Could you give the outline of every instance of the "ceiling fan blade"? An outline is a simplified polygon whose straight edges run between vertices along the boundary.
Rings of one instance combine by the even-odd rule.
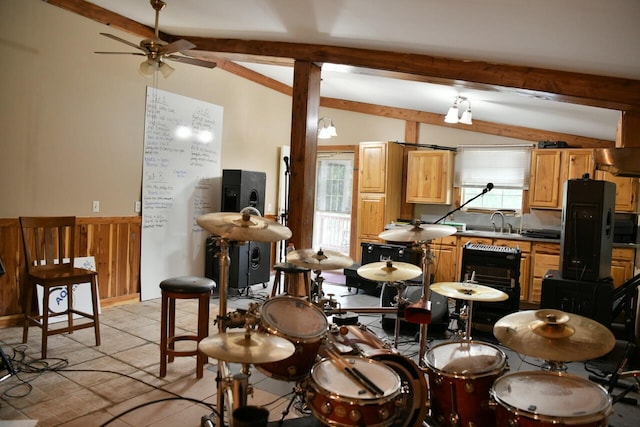
[[[122,43],[127,44],[127,45],[140,50],[146,53],[148,52],[145,49],[138,45],[121,38],[111,34],[107,33],[99,33],[102,35]]]
[[[183,57],[181,56],[172,55],[166,56],[164,58],[179,62],[200,66],[213,69],[218,65],[215,62],[202,60],[194,58]]]
[[[134,52],[108,52],[100,51],[96,51],[93,53],[100,54],[123,54],[128,55],[143,56],[147,56],[146,54]]]
[[[160,47],[159,52],[160,54],[165,55],[173,53],[192,49],[196,47],[193,43],[183,39],[181,39],[166,45]]]

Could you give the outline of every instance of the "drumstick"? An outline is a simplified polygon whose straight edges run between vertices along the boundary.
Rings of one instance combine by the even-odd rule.
[[[348,361],[343,358],[340,354],[331,349],[327,349],[327,353],[332,361],[336,362],[336,364],[371,393],[375,395],[384,395],[384,392],[374,383],[355,367],[351,367]]]

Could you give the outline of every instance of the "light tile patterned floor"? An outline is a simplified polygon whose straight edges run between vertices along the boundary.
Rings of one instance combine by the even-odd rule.
[[[217,368],[212,358],[201,381],[195,378],[195,358],[178,358],[168,366],[168,375],[162,379],[158,378],[159,362],[160,300],[143,302],[104,309],[101,317],[102,345],[95,348],[92,329],[77,331],[71,335],[58,335],[50,339],[47,361],[38,360],[40,353],[39,329],[31,327],[28,345],[21,344],[21,327],[0,328],[0,344],[7,355],[16,360],[15,365],[23,371],[0,383],[0,420],[37,420],[40,427],[73,426],[200,426],[202,417],[213,414],[209,406],[217,404],[215,379]],[[248,399],[248,405],[265,405],[269,410],[271,423],[279,420],[292,399],[295,383],[270,378],[253,368],[250,379],[254,392]],[[343,307],[380,307],[379,297],[332,283],[344,281],[344,276],[326,273],[325,293],[333,293]],[[246,308],[250,302],[264,302],[270,293],[270,287],[259,284],[243,290],[242,295],[228,298],[229,311]],[[640,409],[634,405],[617,403],[609,420],[612,427],[636,426],[640,417]],[[196,301],[178,301],[177,328],[190,331],[196,329]],[[507,356],[510,371],[537,370],[542,362],[502,348]],[[388,342],[393,342],[393,328],[382,327],[380,314],[358,315],[358,320]],[[403,355],[417,362],[418,348],[414,331],[402,330],[399,349]],[[285,419],[289,420],[306,415],[299,394]],[[568,363],[569,372],[586,377],[588,373],[582,363]],[[212,321],[218,312],[217,297],[211,300],[211,333],[217,331]],[[430,334],[430,348],[445,339]],[[240,367],[232,363],[232,372],[239,372]],[[629,397],[639,398],[638,394],[632,392]]]

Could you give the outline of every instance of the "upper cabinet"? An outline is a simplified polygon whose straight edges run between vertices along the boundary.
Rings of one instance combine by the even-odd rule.
[[[622,177],[615,176],[605,171],[596,171],[595,179],[609,181],[613,182],[616,186],[615,211],[618,212],[637,213],[638,209],[638,198],[639,182],[638,178]]]
[[[406,202],[411,203],[434,204],[451,204],[453,189],[453,177],[454,153],[451,151],[433,151],[417,150],[419,151],[409,151],[407,161],[407,185]]]
[[[539,149],[532,152],[531,175],[529,191],[529,205],[533,208],[561,209],[563,201],[563,191],[565,180],[581,178],[585,173],[594,178],[595,167],[593,149]]]

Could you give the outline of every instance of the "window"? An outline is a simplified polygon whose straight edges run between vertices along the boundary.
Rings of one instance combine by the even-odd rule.
[[[489,182],[493,184],[493,189],[469,203],[466,208],[491,209],[521,209],[524,190],[528,189],[530,170],[530,160],[533,144],[519,145],[465,146],[459,146],[455,161],[455,167],[454,186],[459,187],[461,191],[461,204],[479,195]]]

